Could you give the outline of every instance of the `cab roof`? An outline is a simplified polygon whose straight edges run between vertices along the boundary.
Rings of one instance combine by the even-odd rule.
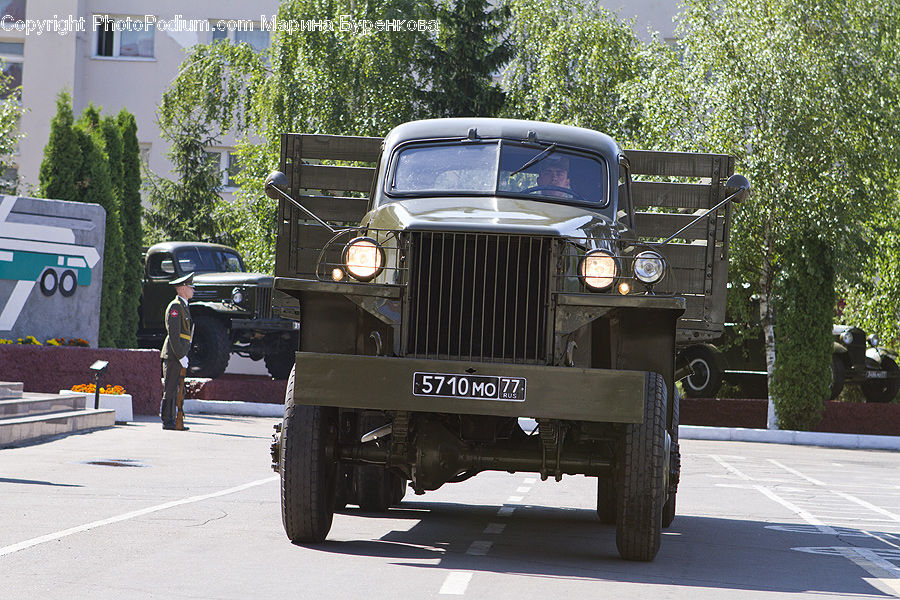
[[[400,143],[417,140],[442,139],[467,139],[470,129],[475,129],[476,138],[498,138],[526,140],[533,136],[536,141],[542,143],[558,143],[565,146],[572,146],[594,151],[604,155],[613,160],[621,153],[616,142],[608,135],[592,130],[584,128],[538,121],[477,117],[459,117],[413,121],[396,127],[385,137],[385,150],[389,151]]]

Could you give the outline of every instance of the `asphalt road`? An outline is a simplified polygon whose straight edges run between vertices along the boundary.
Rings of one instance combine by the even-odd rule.
[[[0,599],[281,598],[632,598],[718,599],[727,598],[900,598],[900,453],[728,442],[683,441],[684,467],[677,516],[654,563],[627,563],[617,558],[613,527],[600,525],[594,516],[595,481],[580,476],[542,483],[535,475],[489,473],[417,498],[410,490],[401,506],[385,515],[366,514],[353,507],[336,516],[329,542],[309,547],[290,545],[281,529],[277,479],[269,468],[268,446],[274,418],[189,417],[190,432],[163,432],[157,423],[147,421],[27,447],[0,450]]]

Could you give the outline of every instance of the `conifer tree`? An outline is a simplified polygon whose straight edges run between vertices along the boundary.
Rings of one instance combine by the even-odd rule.
[[[137,126],[134,116],[123,108],[116,117],[122,140],[122,184],[120,196],[120,221],[123,237],[124,259],[124,269],[122,297],[122,334],[119,341],[120,347],[133,347],[137,345],[136,334],[138,327],[138,305],[140,300],[142,281],[142,245],[143,234],[141,222],[142,209],[141,200],[140,150],[137,135]]]
[[[64,90],[57,98],[57,111],[51,122],[49,141],[44,150],[44,156],[39,173],[39,195],[44,198],[76,201],[77,191],[77,183],[81,178],[82,156],[78,138],[73,130],[74,120],[71,96]]]

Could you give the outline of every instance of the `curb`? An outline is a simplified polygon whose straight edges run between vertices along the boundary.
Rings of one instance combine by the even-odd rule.
[[[682,425],[679,428],[679,439],[686,439],[724,441],[736,441],[830,447],[837,448],[879,450],[900,450],[900,436],[890,436],[778,430],[714,427]]]
[[[218,401],[191,399],[184,399],[184,410],[186,414],[207,414],[241,416],[268,417],[283,417],[285,407],[281,404],[262,403],[239,401]]]
[[[888,436],[757,429],[680,425],[679,430],[679,439],[722,441],[734,441],[829,447],[851,449],[886,450],[900,450],[900,436]],[[187,414],[209,414],[281,418],[285,412],[282,404],[261,403],[238,401],[220,401],[184,399],[184,409]]]

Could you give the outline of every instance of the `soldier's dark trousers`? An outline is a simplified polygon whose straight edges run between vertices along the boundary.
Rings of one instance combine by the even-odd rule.
[[[168,358],[163,361],[164,392],[160,410],[160,414],[163,425],[170,426],[175,426],[176,410],[176,404],[179,388],[183,384],[183,380],[180,375],[181,369],[181,365],[178,359],[174,358]]]

